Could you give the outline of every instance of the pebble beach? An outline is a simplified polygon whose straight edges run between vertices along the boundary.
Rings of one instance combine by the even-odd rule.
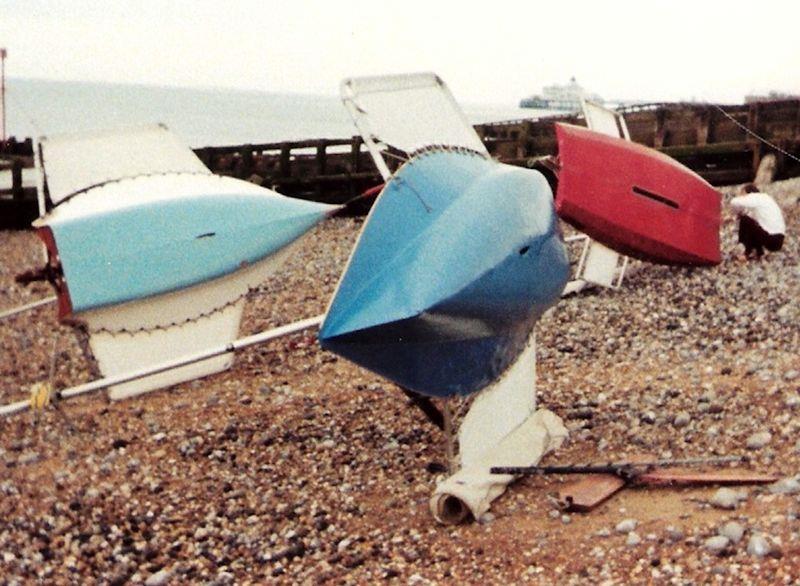
[[[102,393],[75,399],[40,413],[24,413],[0,421],[0,584],[437,584],[798,583],[800,575],[800,177],[763,187],[781,205],[788,226],[784,249],[756,261],[743,261],[733,214],[723,203],[722,264],[712,268],[674,268],[633,261],[620,290],[589,290],[562,300],[537,325],[538,403],[563,418],[571,433],[565,445],[542,463],[603,462],[645,456],[664,459],[746,455],[742,469],[776,474],[782,480],[766,486],[625,489],[589,513],[567,513],[557,508],[553,496],[570,477],[554,475],[523,478],[511,485],[482,519],[450,528],[435,524],[427,501],[445,471],[444,437],[390,382],[321,350],[309,331],[242,351],[229,371],[123,402],[109,403]],[[316,227],[281,272],[251,293],[241,333],[245,335],[324,313],[364,219],[338,217]],[[52,305],[0,322],[0,403],[24,399],[31,385],[47,378],[55,355],[55,382],[60,389],[94,379],[93,366],[73,328],[58,324]],[[53,294],[47,285],[18,286],[13,275],[41,263],[41,248],[33,232],[0,232],[0,311]]]

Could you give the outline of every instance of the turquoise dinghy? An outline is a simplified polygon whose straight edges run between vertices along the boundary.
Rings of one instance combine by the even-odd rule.
[[[386,377],[405,388],[430,396],[468,395],[496,380],[521,352],[541,314],[559,298],[569,274],[567,254],[557,227],[552,193],[545,178],[536,171],[502,165],[481,154],[462,149],[431,148],[412,158],[390,179],[373,208],[332,301],[319,335],[321,346]]]
[[[77,206],[91,191],[56,208],[56,212],[38,222],[40,230],[50,229],[62,268],[72,312],[76,313],[175,291],[222,277],[271,256],[304,234],[336,207],[287,197],[239,180],[207,175],[137,177],[126,184],[112,183],[102,188],[105,200],[113,199],[112,189],[135,190],[148,193],[147,197],[132,204],[119,207],[108,205],[72,213],[71,206]]]

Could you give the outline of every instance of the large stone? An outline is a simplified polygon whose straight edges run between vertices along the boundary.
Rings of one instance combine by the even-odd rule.
[[[673,421],[673,425],[676,427],[684,427],[691,422],[691,416],[687,411],[682,411],[677,413]]]
[[[148,577],[145,582],[145,586],[166,586],[171,578],[172,574],[169,570],[163,569]]]
[[[714,507],[724,509],[735,509],[739,502],[740,498],[738,492],[726,487],[722,487],[716,491],[709,501]]]
[[[638,524],[638,520],[629,518],[622,521],[616,525],[615,530],[619,533],[629,533],[635,530]]]
[[[755,433],[748,437],[746,441],[746,445],[748,449],[760,449],[766,446],[771,442],[772,437],[771,432],[765,431]]]
[[[719,553],[723,551],[729,545],[731,540],[728,537],[720,535],[716,535],[705,540],[703,545],[705,549],[712,553]]]
[[[772,549],[770,542],[762,535],[753,535],[749,540],[747,546],[747,553],[756,557],[763,557],[769,554]]]
[[[727,538],[733,543],[738,543],[743,537],[745,530],[742,525],[735,521],[730,521],[721,527],[718,532],[719,535]]]
[[[796,494],[800,493],[800,482],[797,477],[787,477],[789,478],[784,478],[768,486],[769,491],[773,494]]]

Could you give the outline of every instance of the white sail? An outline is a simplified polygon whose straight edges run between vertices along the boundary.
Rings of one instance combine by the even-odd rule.
[[[486,148],[443,81],[433,72],[345,79],[340,86],[343,101],[360,132],[375,162],[385,179],[391,176],[385,160],[387,146],[409,153],[434,144],[468,148],[486,154]]]
[[[47,136],[40,138],[41,164],[44,170],[47,193],[51,202],[57,204],[74,192],[110,181],[142,175],[150,175],[162,173],[212,173],[186,144],[161,124],[121,130]]]

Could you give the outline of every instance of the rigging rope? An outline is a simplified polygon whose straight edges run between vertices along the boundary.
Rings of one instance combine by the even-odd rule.
[[[52,392],[53,388],[49,381],[44,382],[38,382],[32,385],[30,389],[30,407],[32,411],[41,411],[50,404]]]
[[[755,138],[764,144],[799,163],[800,163],[800,158],[797,157],[781,148],[750,129],[748,127],[737,120],[720,106],[716,104],[710,104],[728,118],[736,125]]]

